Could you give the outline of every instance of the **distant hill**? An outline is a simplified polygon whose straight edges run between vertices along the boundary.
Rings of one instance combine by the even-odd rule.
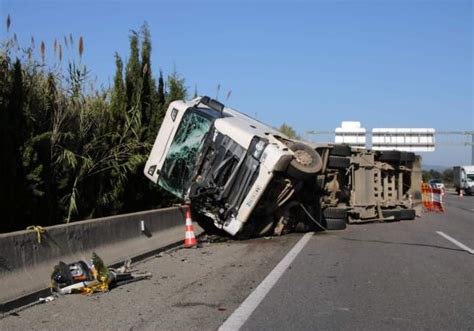
[[[432,169],[433,170],[440,172],[442,172],[447,169],[450,169],[451,167],[436,165],[422,164],[422,170],[428,171]]]

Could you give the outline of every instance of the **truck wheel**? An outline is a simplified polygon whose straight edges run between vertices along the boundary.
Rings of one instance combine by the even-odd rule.
[[[328,207],[323,210],[323,215],[325,218],[334,219],[344,219],[344,221],[347,217],[347,210],[342,208],[341,208]]]
[[[330,152],[330,155],[337,156],[342,156],[344,157],[351,156],[351,150],[350,146],[346,145],[334,145]]]
[[[403,220],[414,220],[416,216],[416,211],[413,209],[404,209],[400,211],[400,219]]]
[[[345,229],[347,225],[346,223],[346,219],[338,219],[326,218],[325,221],[325,226],[327,230],[341,230]]]
[[[316,175],[322,168],[322,161],[320,155],[314,149],[310,147],[305,144],[299,143],[295,143],[289,148],[294,152],[294,156],[295,156],[288,166],[287,173],[288,175],[297,179],[306,179]]]
[[[400,162],[401,160],[401,152],[399,151],[383,151],[378,158],[379,161],[390,162]]]
[[[400,210],[390,209],[388,210],[382,210],[382,214],[384,218],[390,217],[394,217],[391,219],[386,221],[400,221],[401,219],[401,212]]]
[[[338,169],[345,169],[349,168],[350,164],[350,159],[345,157],[334,156],[330,156],[328,162],[328,166],[329,168]]]

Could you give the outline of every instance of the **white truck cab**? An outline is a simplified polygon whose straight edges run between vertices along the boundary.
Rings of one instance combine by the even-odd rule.
[[[239,233],[252,216],[267,229],[275,222],[271,219],[277,209],[283,206],[298,189],[297,182],[313,177],[321,170],[322,164],[320,156],[314,149],[302,143],[293,141],[274,129],[248,116],[207,97],[200,97],[190,101],[175,101],[170,104],[144,169],[144,173],[148,178],[184,201],[192,203],[199,213],[212,219],[215,226],[233,235]]]

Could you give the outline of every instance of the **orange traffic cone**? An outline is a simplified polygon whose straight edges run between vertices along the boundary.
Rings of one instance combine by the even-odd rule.
[[[187,207],[186,212],[186,230],[185,234],[184,247],[187,248],[195,247],[197,245],[197,241],[195,237],[191,216],[190,207]]]

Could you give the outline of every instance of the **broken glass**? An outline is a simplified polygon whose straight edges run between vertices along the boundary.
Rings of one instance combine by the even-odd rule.
[[[184,115],[178,129],[172,142],[161,171],[159,185],[168,191],[183,199],[185,194],[190,187],[199,152],[200,152],[205,136],[209,130],[211,123],[209,119],[194,111],[188,110]]]

